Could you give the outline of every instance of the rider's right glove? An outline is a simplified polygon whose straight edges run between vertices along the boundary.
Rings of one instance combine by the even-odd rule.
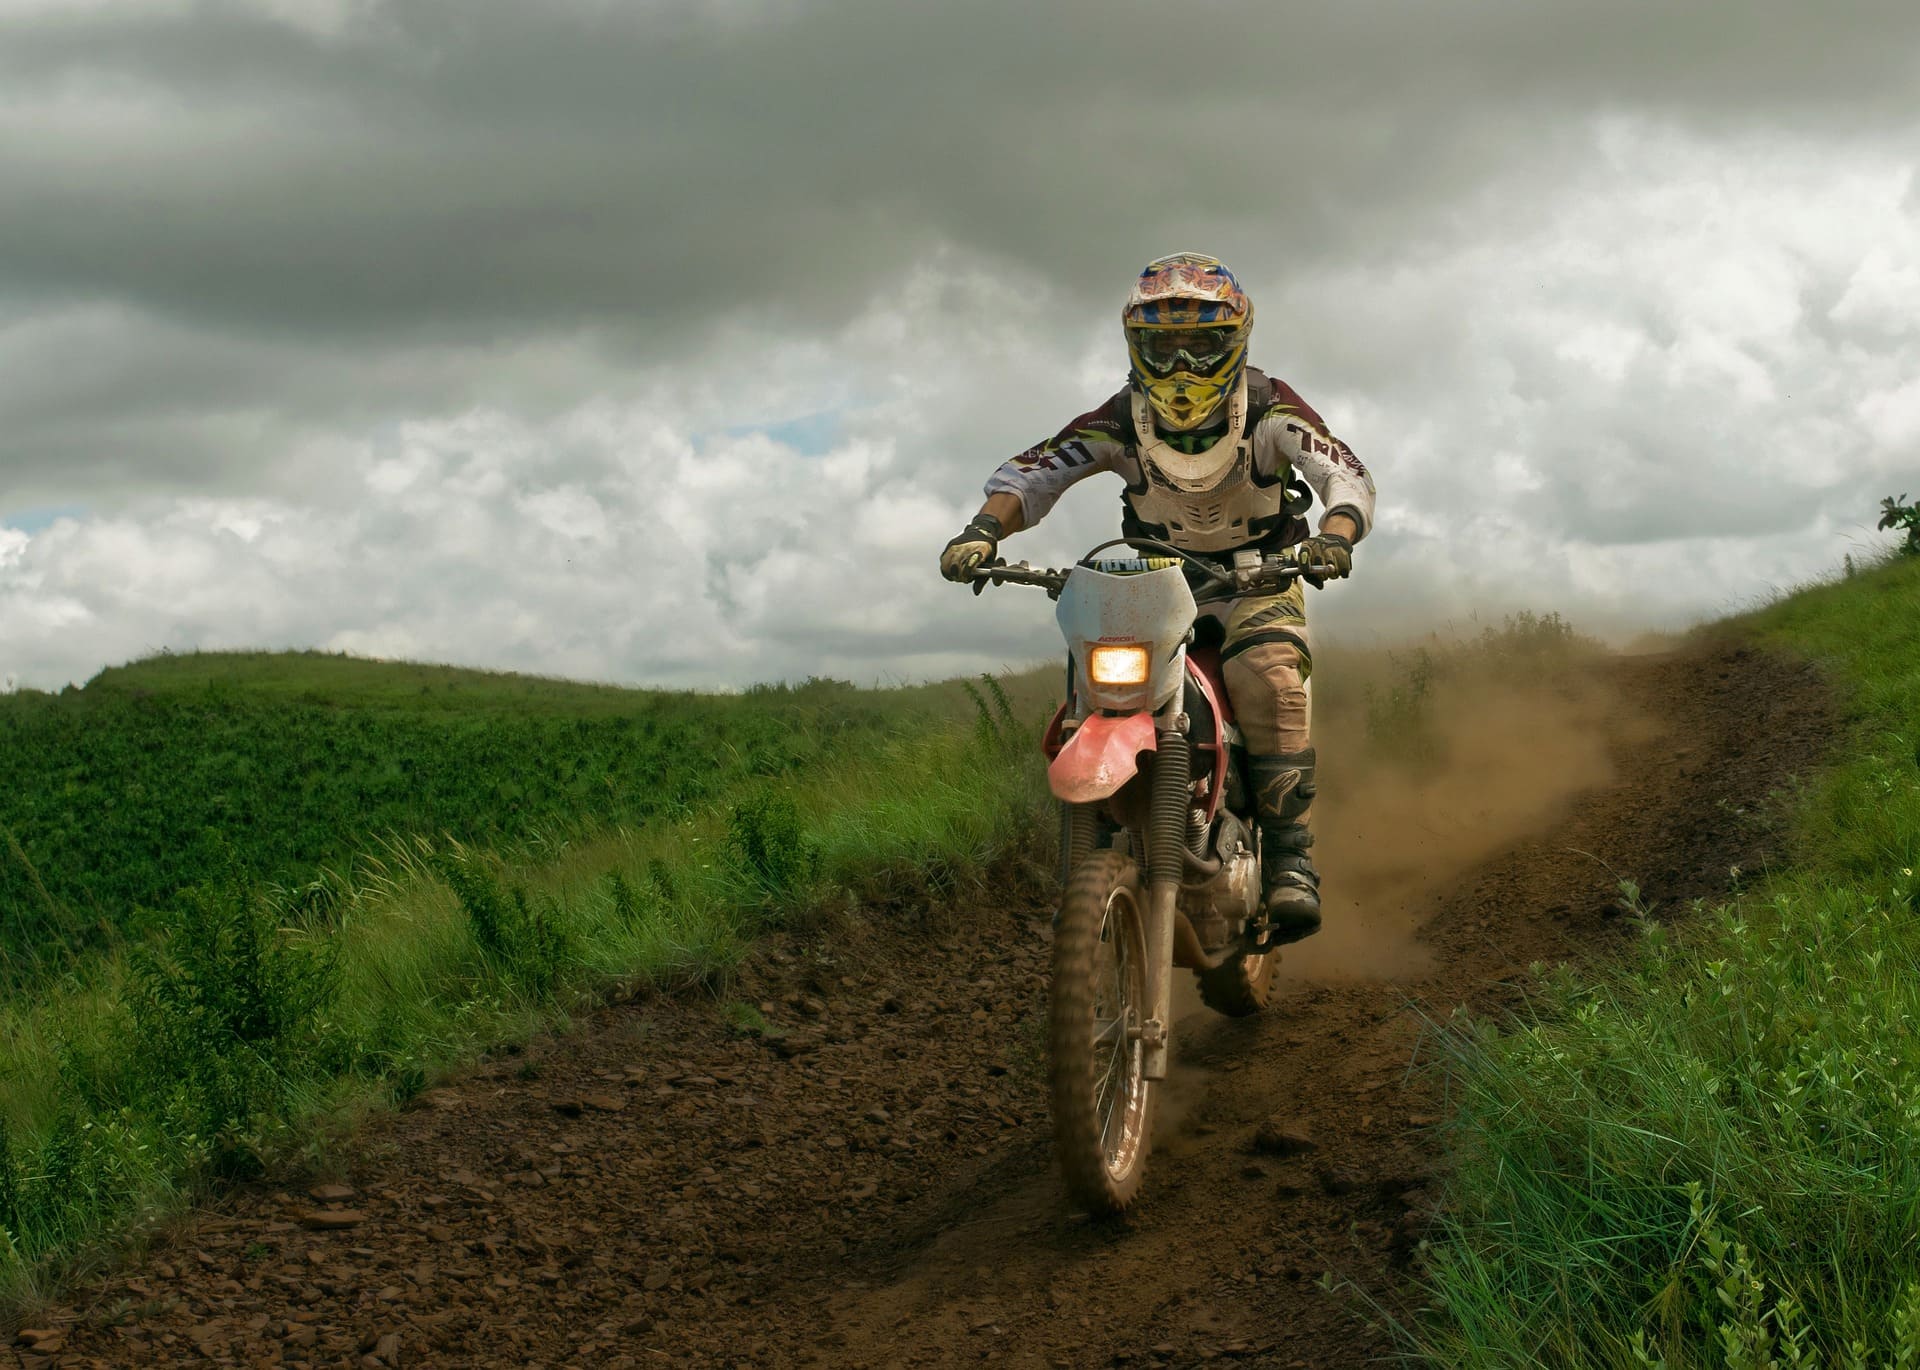
[[[1305,578],[1317,588],[1323,586],[1326,580],[1344,578],[1351,574],[1353,562],[1351,541],[1344,536],[1322,532],[1297,544],[1293,550],[1297,561],[1303,566],[1326,566],[1328,570],[1319,574],[1309,574]]]
[[[940,568],[944,578],[963,583],[970,580],[975,569],[992,561],[996,555],[999,542],[1006,534],[998,517],[982,512],[959,534],[949,541],[941,555]]]

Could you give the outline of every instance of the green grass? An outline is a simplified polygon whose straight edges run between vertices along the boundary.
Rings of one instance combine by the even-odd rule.
[[[638,823],[692,811],[748,780],[786,777],[916,720],[947,716],[934,690],[869,692],[827,681],[729,696],[652,692],[327,655],[235,653],[161,657],[105,672],[82,690],[0,697],[0,980],[30,981],[141,928],[151,912],[235,861],[254,879],[297,888],[331,873],[351,884],[354,859],[378,837],[442,835],[517,856],[585,827]]]
[[[12,752],[10,806],[35,845],[15,841],[7,931],[19,971],[0,1013],[0,1300],[28,1303],[80,1255],[233,1179],[303,1160],[360,1111],[405,1098],[460,1064],[624,988],[722,985],[741,950],[766,929],[831,910],[920,898],[995,897],[991,873],[1051,832],[1034,744],[1052,675],[1008,682],[865,692],[829,681],[722,696],[670,695],[304,655],[171,658],[108,673],[83,691],[5,701],[10,737],[31,739],[37,771]],[[158,843],[141,906],[107,900],[146,850],[126,841],[134,822],[104,825],[120,842],[79,832],[106,797],[140,811],[139,824],[195,838]],[[29,942],[79,896],[102,918],[99,939],[36,962]],[[305,779],[248,791],[256,822],[223,822],[216,785],[246,759],[258,774]],[[444,788],[382,790],[381,770],[415,747],[414,777],[443,766]],[[506,785],[539,799],[496,821],[487,804]],[[325,839],[292,846],[301,821],[324,827]],[[68,759],[92,741],[99,749],[79,773]],[[197,764],[208,748],[229,758],[216,768]],[[137,796],[120,767],[149,777]],[[101,865],[71,870],[90,851]]]
[[[1701,911],[1674,930],[1647,919],[1637,948],[1620,967],[1545,978],[1528,1021],[1503,1029],[1476,1023],[1456,1032],[1453,1215],[1429,1256],[1431,1316],[1409,1331],[1411,1348],[1449,1367],[1920,1367],[1920,877],[1920,559],[1904,559],[1792,596],[1731,626],[1756,641],[1824,662],[1849,703],[1850,729],[1831,771],[1797,797],[1794,860],[1722,908]]]

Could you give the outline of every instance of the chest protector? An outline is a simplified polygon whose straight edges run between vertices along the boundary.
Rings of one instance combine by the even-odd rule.
[[[1287,467],[1264,479],[1255,470],[1249,411],[1248,381],[1244,373],[1229,403],[1229,422],[1219,441],[1195,455],[1182,452],[1158,436],[1146,397],[1136,391],[1131,398],[1139,481],[1130,483],[1123,497],[1128,515],[1123,533],[1156,537],[1187,551],[1219,553],[1257,545],[1298,540],[1291,528],[1311,500],[1302,487],[1289,487]]]

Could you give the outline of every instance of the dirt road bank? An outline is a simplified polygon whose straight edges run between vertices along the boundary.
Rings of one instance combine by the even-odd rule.
[[[167,1247],[37,1320],[55,1335],[18,1354],[26,1365],[913,1365],[987,1361],[1012,1366],[1239,1363],[1315,1367],[1363,1366],[1386,1349],[1352,1291],[1397,1308],[1411,1288],[1408,1259],[1435,1198],[1442,1106],[1427,1075],[1409,1069],[1427,1019],[1507,1003],[1528,962],[1594,954],[1625,934],[1614,900],[1621,876],[1665,906],[1724,892],[1730,868],[1757,866],[1764,829],[1739,815],[1815,759],[1830,722],[1823,690],[1806,669],[1728,647],[1611,663],[1598,687],[1507,706],[1465,763],[1425,789],[1374,776],[1328,786],[1322,854],[1333,889],[1328,932],[1290,955],[1282,1006],[1252,1022],[1188,1014],[1145,1199],[1125,1224],[1093,1224],[1066,1212],[1050,1169],[1040,1056],[1049,912],[1032,897],[932,931],[911,914],[851,933],[769,943],[749,966],[736,1007],[659,1000],[602,1011],[572,1034],[499,1061],[365,1132],[358,1159],[337,1190],[253,1189],[186,1225]]]

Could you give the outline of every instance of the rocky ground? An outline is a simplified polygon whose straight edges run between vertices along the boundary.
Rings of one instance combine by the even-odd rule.
[[[358,1366],[930,1365],[969,1362],[1040,1366],[1239,1364],[1326,1368],[1368,1365],[1392,1348],[1380,1320],[1417,1299],[1418,1242],[1440,1196],[1445,1107],[1432,1069],[1432,1025],[1460,1006],[1496,1012],[1518,993],[1529,962],[1597,954],[1627,933],[1615,899],[1621,875],[1668,908],[1725,891],[1730,868],[1760,865],[1766,833],[1750,811],[1789,776],[1812,765],[1832,725],[1823,689],[1809,670],[1725,645],[1612,664],[1613,701],[1590,721],[1611,757],[1612,780],[1540,812],[1534,834],[1472,870],[1407,897],[1403,933],[1418,952],[1355,971],[1301,954],[1276,1009],[1253,1021],[1186,1015],[1145,1198],[1124,1222],[1092,1223],[1067,1211],[1051,1169],[1040,1056],[1050,913],[1038,892],[941,920],[909,910],[763,943],[731,1002],[661,999],[610,1008],[365,1127],[346,1173],[325,1185],[249,1188],[194,1216],[145,1257],[39,1313],[14,1350],[22,1366]]]

